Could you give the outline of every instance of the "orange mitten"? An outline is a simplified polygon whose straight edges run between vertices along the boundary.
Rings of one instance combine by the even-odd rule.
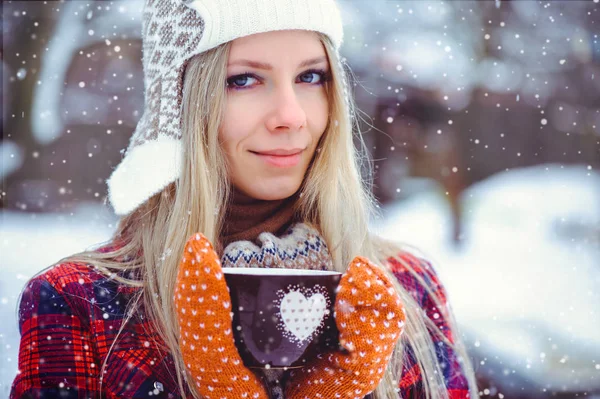
[[[286,398],[292,399],[337,398],[362,398],[374,390],[382,379],[394,348],[404,329],[405,313],[400,299],[388,277],[376,266],[364,257],[355,257],[340,281],[336,298],[334,315],[339,332],[340,345],[349,353],[337,352],[323,354],[309,365],[292,373],[286,389]]]
[[[221,268],[220,261],[211,244],[202,234],[198,233],[188,240],[179,267],[175,292],[175,304],[179,320],[180,330],[179,343],[185,363],[201,395],[208,399],[268,398],[265,389],[259,379],[245,367],[235,345],[232,330],[231,302],[228,288]]]

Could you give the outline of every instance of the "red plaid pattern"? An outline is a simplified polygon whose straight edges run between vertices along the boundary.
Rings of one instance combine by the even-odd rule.
[[[437,309],[434,302],[423,286],[397,259],[392,257],[388,259],[389,268],[404,288],[408,290],[425,311],[427,315],[453,344],[455,332],[450,330],[445,313]],[[441,366],[450,399],[464,399],[469,398],[468,382],[460,365],[457,354],[435,335],[431,334],[436,348],[437,359],[441,361]],[[399,386],[402,398],[425,398],[421,371],[416,361],[411,345],[406,345],[406,360],[403,367],[401,380]],[[406,253],[402,253],[397,256],[407,262],[434,292],[440,299],[443,304],[447,301],[447,294],[435,271],[430,263],[425,260]]]
[[[151,326],[142,308],[127,324],[116,342],[115,338],[126,316],[127,301],[137,289],[125,287],[87,265],[67,263],[56,266],[31,280],[25,288],[20,302],[19,323],[21,338],[18,363],[19,371],[12,385],[10,399],[37,398],[95,399],[100,397],[100,371],[105,360],[107,364],[102,381],[102,397],[107,399],[126,398],[179,398],[173,361],[165,346],[151,330]],[[390,269],[400,282],[417,300],[440,329],[453,341],[453,334],[448,328],[443,314],[437,310],[421,284],[394,258],[389,258]],[[468,385],[453,351],[434,338],[439,357],[442,361],[450,399],[468,399]],[[422,377],[411,348],[407,346],[407,362],[403,365],[402,376],[399,386],[402,398],[423,398]],[[411,264],[417,272],[443,299],[446,294],[431,265],[424,260],[402,253],[402,258]],[[107,361],[107,353],[114,342],[114,347]],[[112,247],[98,249],[104,252]],[[185,396],[192,397],[187,390]]]

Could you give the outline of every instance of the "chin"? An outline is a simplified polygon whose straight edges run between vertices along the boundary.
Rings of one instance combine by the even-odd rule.
[[[248,195],[255,199],[272,201],[277,200],[288,198],[295,194],[298,190],[300,186],[299,184],[287,187],[283,187],[282,185],[275,186],[271,189],[266,187],[261,190],[257,190],[249,191],[247,195]]]

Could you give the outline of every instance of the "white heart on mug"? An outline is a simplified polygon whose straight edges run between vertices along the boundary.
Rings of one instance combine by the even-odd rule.
[[[320,293],[313,294],[310,298],[306,298],[303,294],[297,291],[289,291],[282,299],[280,307],[281,316],[284,324],[290,333],[300,340],[303,340],[310,336],[321,324],[326,311],[326,300],[324,295]]]

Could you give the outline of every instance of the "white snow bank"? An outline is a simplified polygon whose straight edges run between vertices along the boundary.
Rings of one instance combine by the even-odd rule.
[[[34,274],[64,257],[86,249],[109,239],[116,226],[116,218],[109,210],[98,205],[83,203],[72,214],[35,214],[7,211],[0,212],[0,318],[1,322],[0,327],[0,398],[8,398],[11,383],[17,372],[18,360],[19,334],[17,322],[17,304],[18,297],[26,282]]]
[[[501,173],[468,189],[463,195],[464,217],[464,237],[461,249],[454,249],[450,241],[452,228],[449,207],[441,191],[429,190],[407,201],[384,208],[384,221],[377,225],[384,236],[407,242],[423,249],[433,260],[448,292],[449,300],[470,347],[480,363],[476,367],[505,381],[503,388],[510,388],[518,377],[518,384],[532,384],[524,390],[600,390],[600,321],[598,288],[600,284],[600,174],[585,167],[550,164]],[[523,386],[513,386],[516,392]]]

